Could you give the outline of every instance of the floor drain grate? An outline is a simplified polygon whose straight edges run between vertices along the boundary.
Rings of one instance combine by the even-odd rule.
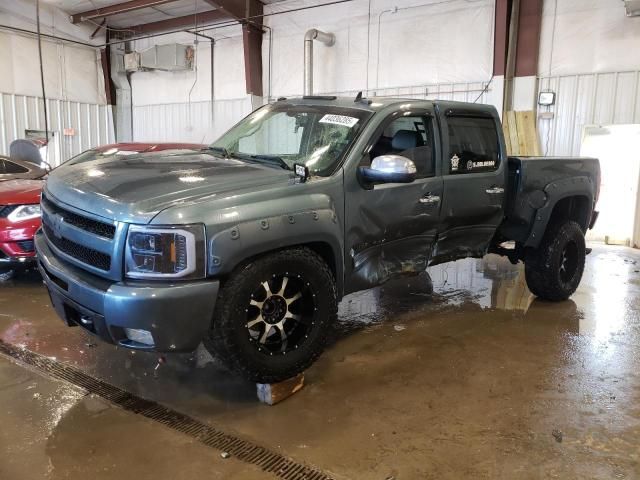
[[[189,436],[210,447],[230,454],[241,461],[257,466],[281,479],[288,480],[331,480],[330,476],[314,468],[296,462],[268,449],[221,431],[198,420],[149,400],[144,399],[96,378],[74,368],[38,354],[6,343],[0,339],[0,352],[31,366],[53,377],[72,383],[117,405],[126,410],[143,416]]]

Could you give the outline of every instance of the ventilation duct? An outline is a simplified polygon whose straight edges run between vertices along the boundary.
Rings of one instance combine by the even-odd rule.
[[[313,54],[313,41],[316,40],[328,46],[333,46],[335,42],[335,35],[332,33],[326,33],[316,29],[311,29],[306,32],[304,39],[304,95],[306,96],[313,95],[313,69],[314,65]]]
[[[157,45],[142,51],[129,53],[125,55],[125,68],[127,72],[150,70],[174,71],[189,70],[193,69],[194,53],[193,45],[173,44],[167,45]]]

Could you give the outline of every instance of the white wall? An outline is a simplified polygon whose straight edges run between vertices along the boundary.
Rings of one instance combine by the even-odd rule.
[[[48,129],[55,134],[49,150],[49,161],[53,166],[89,148],[114,141],[111,107],[106,105],[103,75],[98,51],[90,46],[75,45],[43,39],[42,46],[44,81],[47,98]],[[44,130],[45,126],[37,40],[30,36],[5,30],[0,32],[0,154],[9,154],[9,144],[15,139],[24,138],[26,129]],[[41,1],[41,33],[56,35],[84,42],[103,43],[105,38],[99,36],[93,40],[88,39],[94,28],[72,25],[64,12]],[[0,24],[16,27],[32,31],[36,30],[35,2],[28,0],[12,0],[0,2]],[[64,136],[63,129],[71,129],[72,135]]]
[[[623,1],[616,0],[556,0],[545,0],[543,14],[538,86],[538,90],[550,90],[556,92],[556,105],[549,107],[540,107],[539,113],[552,114],[553,118],[539,118],[538,122],[543,153],[550,155],[579,155],[584,126],[640,123],[640,17],[626,17]],[[555,36],[552,43],[554,20],[555,24]]]
[[[212,113],[211,100],[211,45],[208,39],[199,37],[195,45],[193,35],[181,33],[146,39],[135,42],[134,49],[139,52],[156,44],[180,43],[193,45],[196,50],[195,58],[197,69],[190,71],[170,72],[162,71],[136,72],[131,75],[134,131],[134,141],[181,141],[210,143],[239,120],[251,111],[251,98],[246,94],[242,34],[240,26],[202,32],[216,39],[214,50],[214,91],[215,99]]]
[[[42,40],[43,65],[46,93],[49,98],[96,104],[105,104],[104,81],[98,52],[93,48],[53,42],[48,40]],[[11,94],[34,96],[42,96],[39,69],[38,46],[36,39],[7,31],[0,31],[0,92]],[[41,20],[43,33],[52,34],[87,42],[92,29],[87,27],[76,27],[70,23],[65,13],[41,1]],[[36,31],[35,14],[35,2],[24,0],[12,0],[0,3],[0,23],[33,31]],[[104,38],[97,37],[95,43],[103,42]]]
[[[558,76],[588,73],[636,70],[640,67],[640,17],[627,17],[622,0],[545,0],[543,14],[538,72],[542,76]],[[555,17],[555,38],[553,32]],[[557,6],[557,16],[553,16]]]
[[[301,94],[303,89],[303,36],[310,27],[336,34],[336,43],[331,48],[317,42],[314,46],[315,65],[314,88],[315,92],[332,92],[383,89],[381,88],[488,81],[491,77],[493,65],[494,0],[455,0],[445,3],[439,0],[357,0],[347,3],[265,17],[265,23],[273,29],[272,97]],[[277,12],[317,4],[314,0],[292,0],[265,6],[265,12]],[[268,41],[263,44],[263,59],[268,59]],[[264,69],[264,85],[269,86],[268,69]]]

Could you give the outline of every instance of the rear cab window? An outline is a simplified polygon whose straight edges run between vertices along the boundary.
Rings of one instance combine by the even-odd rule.
[[[448,129],[449,155],[449,174],[464,174],[496,171],[500,166],[500,144],[495,122],[493,118],[487,117],[460,115],[453,114],[446,117]]]

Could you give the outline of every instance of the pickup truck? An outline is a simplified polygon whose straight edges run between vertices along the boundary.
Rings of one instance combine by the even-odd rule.
[[[524,263],[529,289],[538,297],[555,302],[569,298],[580,283],[585,263],[585,232],[594,225],[600,178],[599,161],[587,158],[508,158],[498,112],[491,106],[455,102],[369,98],[357,98],[315,97],[280,99],[251,113],[205,150],[190,153],[133,155],[122,159],[86,159],[81,163],[68,162],[50,174],[42,196],[43,227],[35,239],[39,267],[58,315],[70,326],[78,325],[109,342],[128,348],[161,352],[193,351],[201,342],[233,370],[251,380],[263,383],[282,381],[304,370],[320,355],[336,317],[338,302],[346,294],[379,285],[397,276],[423,273],[428,266],[494,252]]]

